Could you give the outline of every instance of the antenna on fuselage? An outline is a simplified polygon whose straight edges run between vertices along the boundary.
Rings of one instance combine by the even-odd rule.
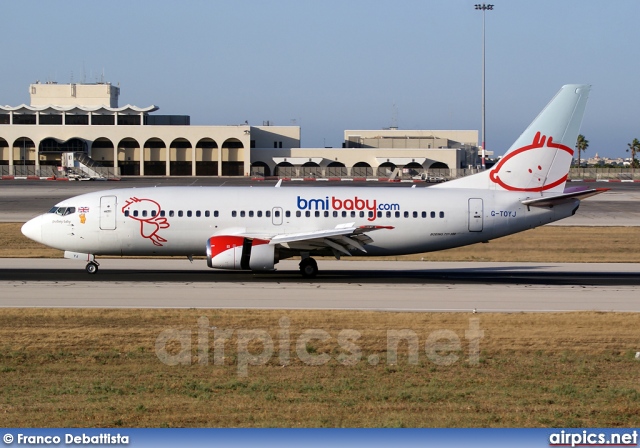
[[[281,187],[281,186],[283,179],[279,179],[275,186],[277,188]]]

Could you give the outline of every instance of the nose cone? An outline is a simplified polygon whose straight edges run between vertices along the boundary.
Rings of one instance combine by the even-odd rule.
[[[30,220],[23,225],[21,229],[22,234],[28,238],[37,242],[42,243],[42,230],[40,221],[40,217],[37,217]]]

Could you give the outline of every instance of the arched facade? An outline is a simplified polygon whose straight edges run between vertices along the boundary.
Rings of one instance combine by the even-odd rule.
[[[0,138],[0,165],[9,165],[10,158],[11,156],[8,142],[4,138]]]
[[[235,138],[231,138],[224,141],[222,145],[222,176],[240,176],[244,175],[244,146],[242,142]]]
[[[384,162],[378,166],[376,175],[379,177],[390,177],[396,168],[396,164],[389,162]]]
[[[36,153],[36,145],[33,140],[27,137],[20,137],[13,142],[13,165],[36,165],[37,158]]]
[[[269,177],[271,172],[269,165],[266,163],[261,161],[257,161],[251,164],[251,170],[250,175],[252,176],[265,177]]]
[[[424,171],[424,167],[420,164],[416,162],[412,162],[407,164],[403,167],[403,177],[408,177],[412,178],[416,176],[420,176]]]
[[[132,138],[123,138],[117,145],[117,165],[120,169],[121,175],[140,175],[144,174],[142,170],[144,166],[142,162],[140,145],[138,141]]]
[[[117,160],[117,154],[114,150],[115,147],[113,142],[109,138],[100,137],[93,141],[89,150],[89,156],[96,161],[106,167],[114,167],[118,165],[113,162]]]
[[[333,161],[328,164],[325,171],[325,175],[328,177],[348,177],[348,169],[344,163]]]
[[[174,176],[188,176],[192,175],[193,149],[190,142],[183,138],[179,138],[172,141],[169,150],[170,154],[169,161],[170,166],[169,175]]]
[[[147,176],[151,175],[162,176],[167,175],[167,148],[164,142],[158,138],[151,138],[144,143],[143,154],[143,159],[144,161],[142,174]]]
[[[292,163],[286,162],[281,162],[276,165],[274,171],[274,175],[281,177],[297,177],[296,169]]]
[[[311,161],[305,163],[301,166],[301,170],[300,175],[306,178],[313,178],[322,177],[322,170],[319,164]]]
[[[198,141],[196,145],[195,170],[196,170],[195,174],[198,176],[214,176],[218,175],[218,167],[219,163],[218,150],[218,145],[216,141],[210,138],[203,138]]]
[[[369,177],[373,176],[373,169],[369,163],[365,162],[356,162],[352,168],[351,173],[351,177]]]

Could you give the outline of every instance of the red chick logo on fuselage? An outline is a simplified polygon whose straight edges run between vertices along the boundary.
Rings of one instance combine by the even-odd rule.
[[[556,152],[569,157],[573,157],[573,150],[567,146],[553,142],[553,138],[544,136],[538,131],[534,137],[532,143],[507,153],[490,171],[490,180],[509,191],[517,191],[538,192],[551,189],[565,182],[567,178],[568,172],[560,173],[550,173],[551,166],[554,162]],[[546,179],[547,175],[558,176],[558,179]]]
[[[131,197],[122,208],[122,212],[130,218],[140,222],[140,232],[141,236],[151,240],[154,245],[158,246],[162,246],[167,240],[157,234],[158,230],[170,227],[170,225],[165,217],[160,217],[161,207],[156,201],[149,199],[140,199],[136,197]]]

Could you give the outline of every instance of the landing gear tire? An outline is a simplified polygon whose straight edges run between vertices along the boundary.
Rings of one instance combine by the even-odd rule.
[[[89,274],[93,274],[97,273],[98,269],[98,264],[94,262],[90,262],[86,265],[85,269]]]
[[[317,276],[318,272],[318,266],[316,261],[312,258],[305,258],[301,260],[299,265],[301,274],[305,278],[313,278]]]

